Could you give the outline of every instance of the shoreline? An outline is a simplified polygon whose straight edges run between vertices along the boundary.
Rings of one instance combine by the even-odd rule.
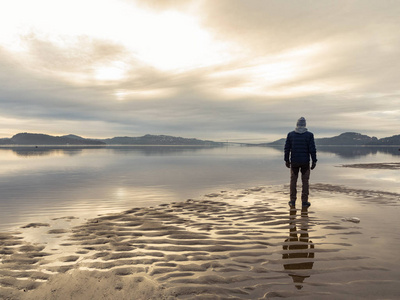
[[[306,212],[300,209],[290,210],[287,205],[288,189],[276,186],[258,187],[242,190],[223,191],[206,195],[202,198],[164,204],[152,207],[143,207],[97,217],[82,223],[72,217],[56,218],[50,223],[35,222],[16,232],[0,233],[0,298],[9,299],[83,299],[200,299],[216,297],[235,299],[268,299],[276,297],[295,297],[299,295],[329,299],[350,297],[372,299],[369,291],[373,288],[385,299],[394,299],[397,294],[399,267],[391,259],[397,256],[396,250],[400,244],[399,239],[392,239],[390,228],[386,231],[385,223],[395,219],[399,206],[399,194],[393,193],[352,189],[340,186],[317,184],[311,186],[311,206]],[[359,247],[372,239],[377,245],[388,241],[393,244],[386,249],[365,251]],[[378,208],[385,211],[387,217],[378,226],[369,213]],[[341,217],[357,217],[362,222],[356,223],[346,221]],[[380,279],[369,280],[372,274]],[[340,212],[347,213],[339,217]]]
[[[373,163],[353,164],[347,164],[341,165],[341,167],[350,168],[372,169],[380,169],[393,170],[400,169],[400,163],[397,163],[391,162],[389,163]]]

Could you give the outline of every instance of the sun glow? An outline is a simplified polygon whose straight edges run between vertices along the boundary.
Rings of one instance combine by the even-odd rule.
[[[25,55],[25,60],[29,60],[33,67],[37,64],[35,57],[31,55],[32,39],[46,42],[48,46],[52,45],[64,53],[81,48],[88,47],[81,41],[98,40],[120,46],[124,51],[122,60],[151,66],[162,71],[180,71],[220,63],[229,59],[226,49],[226,45],[213,39],[209,32],[202,28],[194,15],[188,15],[175,11],[169,11],[159,12],[141,9],[126,1],[110,0],[72,0],[63,2],[47,0],[16,0],[7,2],[7,9],[3,9],[0,13],[0,45],[7,50],[19,55]],[[85,62],[88,66],[76,72],[76,78],[72,81],[79,81],[83,78],[90,79],[90,74],[81,74],[89,70],[93,70],[92,78],[96,80],[121,80],[126,76],[127,66],[121,66],[117,59],[112,62],[99,64],[92,61],[94,57]],[[54,73],[58,72],[62,76],[66,77],[64,70],[54,68]]]
[[[260,95],[286,95],[295,93],[299,91],[303,92],[319,90],[318,86],[291,86],[291,83],[313,71],[310,67],[316,65],[309,63],[311,59],[315,58],[325,48],[321,45],[310,45],[310,46],[298,49],[272,56],[257,58],[252,61],[246,63],[240,67],[231,70],[214,73],[211,77],[220,79],[225,78],[230,79],[241,78],[233,87],[224,87],[223,92],[226,96]]]
[[[166,12],[155,17],[149,26],[145,28],[146,32],[141,44],[136,47],[140,58],[144,61],[162,70],[183,69],[205,66],[223,60],[223,44],[213,43],[211,36],[196,23],[194,18],[175,12]]]
[[[126,68],[127,68],[124,63],[119,61],[116,61],[109,64],[100,66],[95,68],[94,71],[94,75],[96,80],[111,81],[120,80],[124,78],[125,76]]]
[[[156,98],[172,96],[173,92],[174,94],[174,89],[170,88],[166,89],[162,89],[146,90],[124,90],[120,89],[115,91],[113,94],[118,101],[132,100],[141,99],[139,100],[148,99],[152,99]]]

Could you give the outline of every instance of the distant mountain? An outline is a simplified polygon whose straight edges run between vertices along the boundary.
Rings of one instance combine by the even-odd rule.
[[[1,138],[0,141],[0,145],[9,145],[13,144],[12,140],[9,138]]]
[[[315,142],[317,146],[379,146],[400,145],[400,135],[379,139],[358,133],[354,132],[346,132],[334,137],[328,138],[316,138]],[[273,142],[261,144],[261,145],[266,146],[282,146],[285,144],[286,138],[283,138]]]
[[[400,145],[400,135],[395,135],[390,137],[379,139],[379,143],[381,144],[390,145]]]
[[[221,146],[224,144],[216,142],[200,140],[193,138],[188,138],[176,137],[164,135],[152,135],[148,134],[140,137],[117,137],[106,139],[100,140],[107,144],[112,145],[191,145],[212,146]]]
[[[379,144],[378,139],[375,137],[370,137],[366,135],[363,135],[359,133],[351,132],[347,132],[334,137],[328,138],[321,138],[315,139],[316,144],[319,145],[364,145]]]
[[[140,137],[116,137],[105,139],[88,139],[72,134],[61,136],[53,136],[45,134],[29,133],[19,133],[10,138],[0,138],[0,145],[100,145],[171,145],[206,146],[222,146],[226,143],[201,140],[193,138],[186,138],[163,135],[152,135],[148,134]],[[396,135],[389,137],[379,139],[358,133],[352,132],[346,132],[334,137],[328,138],[315,138],[316,146],[383,146],[400,145],[400,135]],[[286,138],[283,138],[270,143],[256,144],[246,144],[249,146],[284,146]]]
[[[221,143],[210,141],[200,140],[193,138],[186,138],[161,135],[152,135],[148,134],[141,137],[117,137],[106,139],[88,139],[72,134],[61,136],[53,136],[45,134],[29,133],[19,133],[10,138],[6,138],[0,139],[0,145],[181,145],[216,146],[221,146],[225,143]]]
[[[105,145],[105,143],[101,141],[97,140],[80,138],[81,137],[76,138],[70,137],[74,135],[64,136],[53,136],[44,134],[28,133],[20,133],[15,135],[9,139],[1,139],[0,143],[4,145],[64,145]]]
[[[72,134],[68,134],[70,135],[65,135],[61,137],[65,138],[69,138],[79,140],[85,140],[85,138]]]

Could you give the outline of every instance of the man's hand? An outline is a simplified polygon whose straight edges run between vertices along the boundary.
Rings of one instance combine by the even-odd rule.
[[[316,166],[316,162],[312,162],[311,169],[312,171]]]
[[[290,161],[286,161],[285,163],[287,168],[290,168],[291,166],[291,165]]]

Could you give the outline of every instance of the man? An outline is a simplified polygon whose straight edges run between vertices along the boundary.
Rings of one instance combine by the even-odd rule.
[[[311,205],[308,201],[309,189],[310,165],[310,156],[312,161],[311,170],[315,168],[317,160],[315,142],[313,133],[309,132],[306,126],[306,121],[304,117],[301,117],[297,122],[295,130],[288,133],[284,149],[284,159],[287,167],[291,169],[290,188],[290,200],[289,205],[294,208],[297,197],[297,182],[299,171],[301,172],[302,186],[302,191],[301,198],[303,207],[308,207]]]

